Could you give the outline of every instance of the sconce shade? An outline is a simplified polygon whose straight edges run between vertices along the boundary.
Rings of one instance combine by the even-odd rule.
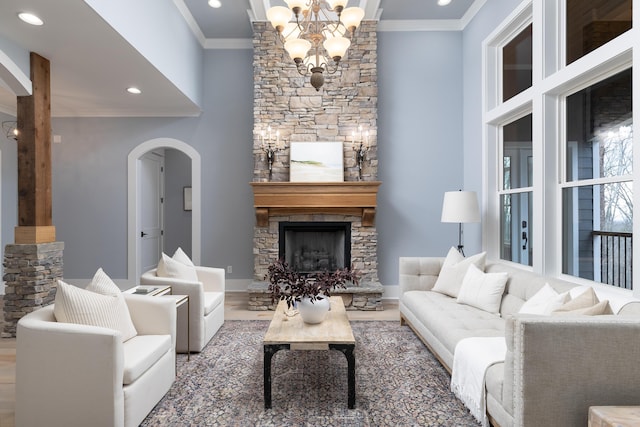
[[[480,213],[476,193],[472,191],[451,191],[449,192],[445,192],[444,197],[442,211],[441,222],[452,223],[469,223],[480,222]]]
[[[274,28],[275,28],[279,31],[282,31],[287,23],[291,20],[292,16],[292,12],[288,8],[281,6],[276,6],[269,9],[266,14],[268,19]]]
[[[296,61],[297,58],[301,62],[306,56],[307,52],[311,49],[312,43],[304,39],[293,39],[285,42],[284,46],[286,51],[288,52],[292,60]]]

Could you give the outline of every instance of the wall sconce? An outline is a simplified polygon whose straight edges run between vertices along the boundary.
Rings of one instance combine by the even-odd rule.
[[[369,130],[365,133],[363,139],[362,126],[359,126],[359,144],[360,145],[356,146],[356,132],[353,130],[352,135],[353,150],[356,151],[356,160],[358,167],[358,180],[362,180],[363,161],[364,163],[366,152],[370,149],[369,142]]]
[[[18,140],[18,135],[19,133],[17,127],[17,122],[15,121],[6,121],[2,122],[2,128],[5,133],[6,138],[9,139]]]
[[[280,141],[280,133],[278,129],[275,133],[275,138],[272,134],[271,126],[269,126],[265,135],[265,131],[261,131],[261,148],[266,154],[266,159],[268,166],[269,176],[269,180],[273,179],[272,178],[272,170],[273,164],[275,160],[275,154],[279,151],[283,150],[285,147],[284,141]]]

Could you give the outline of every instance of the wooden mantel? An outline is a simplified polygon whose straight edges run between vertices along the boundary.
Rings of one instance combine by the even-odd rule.
[[[374,226],[378,187],[382,183],[378,181],[350,181],[346,182],[312,183],[306,182],[250,182],[253,189],[257,223],[258,227],[267,227],[270,216],[281,216],[299,214],[333,214],[361,216],[363,226]]]

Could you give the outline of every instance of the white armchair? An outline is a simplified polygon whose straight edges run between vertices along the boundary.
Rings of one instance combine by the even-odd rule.
[[[16,397],[15,426],[47,426],[73,427],[77,426],[134,427],[139,425],[170,388],[175,378],[176,307],[173,300],[136,295],[124,295],[137,335],[123,343],[120,332],[109,328],[57,322],[54,315],[54,304],[25,315],[17,324],[16,365]]]
[[[195,282],[171,277],[158,277],[156,273],[157,269],[153,269],[144,273],[140,279],[140,285],[171,286],[173,294],[188,295],[190,311],[189,320],[190,340],[190,352],[200,352],[224,323],[225,271],[221,268],[194,266],[199,281]],[[178,352],[187,352],[187,338],[179,336],[176,347]],[[180,324],[179,330],[184,330]]]

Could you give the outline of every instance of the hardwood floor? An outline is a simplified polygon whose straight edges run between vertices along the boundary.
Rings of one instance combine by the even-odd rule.
[[[16,344],[15,339],[2,338],[0,342],[0,427],[14,427],[15,397],[15,374]],[[270,320],[273,315],[273,311],[248,311],[248,295],[243,292],[233,292],[225,294],[225,320]],[[347,311],[348,320],[360,320],[367,321],[380,320],[399,321],[398,301],[383,301],[384,311]]]

